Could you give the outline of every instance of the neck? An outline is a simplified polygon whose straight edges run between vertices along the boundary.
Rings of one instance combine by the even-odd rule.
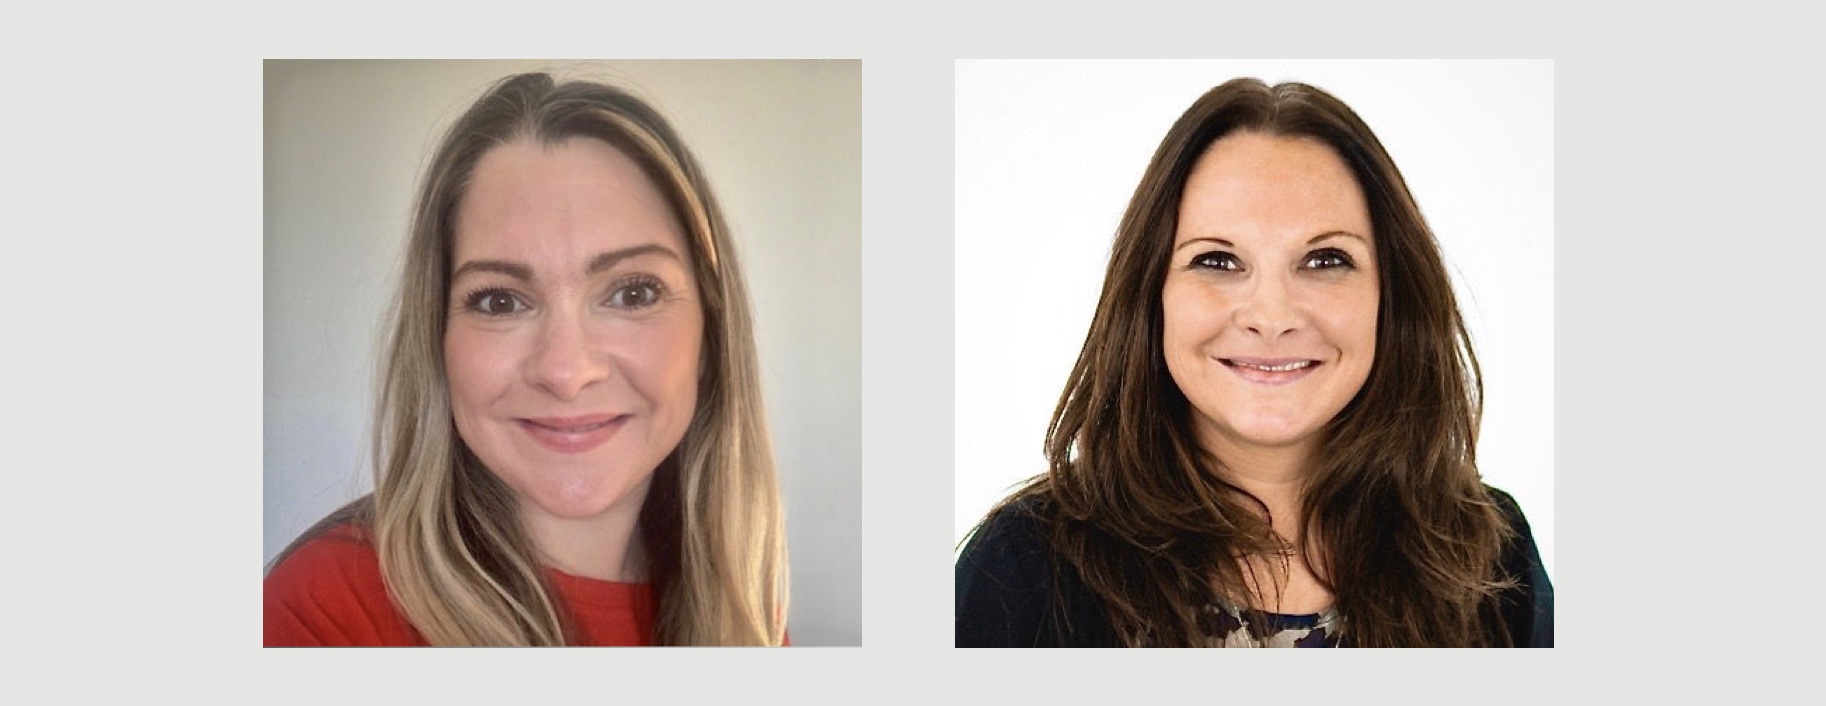
[[[1298,523],[1307,476],[1308,462],[1312,454],[1312,443],[1283,446],[1264,446],[1235,443],[1213,433],[1204,444],[1220,461],[1216,471],[1219,477],[1262,501],[1268,508],[1273,529],[1288,541],[1299,541]]]
[[[1240,558],[1245,570],[1243,584],[1250,605],[1270,612],[1303,614],[1318,613],[1336,600],[1309,566],[1303,543],[1302,507],[1311,462],[1318,444],[1312,441],[1284,446],[1265,446],[1237,443],[1214,434],[1205,439],[1206,448],[1219,459],[1216,475],[1262,501],[1268,511],[1271,530],[1296,550],[1290,553],[1254,554]]]
[[[571,575],[600,580],[622,582],[639,582],[647,580],[647,558],[637,522],[648,490],[644,483],[625,498],[598,515],[576,518],[554,516],[523,504],[522,518],[540,559],[545,565]]]

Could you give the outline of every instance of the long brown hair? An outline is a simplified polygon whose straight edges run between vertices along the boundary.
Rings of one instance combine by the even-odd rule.
[[[648,104],[620,88],[584,81],[558,82],[542,72],[500,79],[456,121],[442,139],[422,180],[380,380],[375,432],[375,491],[307,531],[293,547],[335,524],[350,522],[370,531],[392,599],[428,643],[443,645],[563,645],[575,631],[545,578],[507,487],[471,453],[454,428],[443,361],[454,217],[478,160],[496,146],[523,139],[555,145],[569,139],[600,139],[634,158],[667,199],[685,228],[705,319],[696,412],[677,450],[656,470],[639,522],[659,605],[655,644],[782,644],[787,606],[785,536],[772,453],[763,410],[748,297],[726,225],[700,167],[664,118]]]
[[[1207,91],[1173,125],[1155,152],[1120,223],[1093,322],[1047,432],[1048,470],[997,508],[1032,496],[1045,502],[1058,571],[1073,571],[1106,607],[1117,638],[1128,645],[1205,645],[1198,616],[1204,606],[1248,596],[1255,582],[1241,557],[1300,554],[1321,583],[1333,593],[1345,643],[1360,646],[1478,646],[1507,639],[1495,619],[1495,593],[1509,583],[1497,567],[1509,527],[1475,470],[1474,448],[1481,410],[1482,378],[1437,245],[1395,164],[1366,124],[1343,102],[1310,85],[1235,79]],[[1265,504],[1213,472],[1224,463],[1196,442],[1188,403],[1164,364],[1162,296],[1183,188],[1196,161],[1214,141],[1237,130],[1320,140],[1342,156],[1367,198],[1380,272],[1380,304],[1374,362],[1362,389],[1328,425],[1303,496],[1299,546],[1289,546],[1270,528]]]

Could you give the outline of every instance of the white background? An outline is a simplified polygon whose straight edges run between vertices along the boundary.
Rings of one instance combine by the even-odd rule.
[[[979,62],[957,63],[956,142],[956,502],[953,537],[958,542],[1012,486],[1044,470],[1044,433],[1085,338],[1100,292],[1116,227],[1154,151],[1174,121],[1205,91],[1233,77],[1305,82],[1333,94],[1359,114],[1393,157],[1439,241],[1484,374],[1486,404],[1477,460],[1487,483],[1514,494],[1528,517],[1551,578],[1554,573],[1554,67],[1552,62]]]
[[[418,179],[444,131],[495,79],[534,69],[631,88],[665,115],[700,162],[729,223],[751,289],[762,382],[786,509],[793,601],[789,627],[796,645],[857,645],[861,641],[860,530],[860,426],[861,74],[859,62],[304,62],[268,62],[265,77],[264,559],[269,560],[313,521],[373,487],[369,443],[374,369],[384,342],[382,312],[393,296]]]
[[[1826,238],[1818,208],[1826,146],[1817,67],[1826,61],[1807,7],[1771,2],[1641,8],[1562,3],[1508,5],[1119,3],[1071,13],[1042,3],[936,3],[863,9],[831,3],[522,4],[471,14],[428,3],[229,6],[179,1],[159,4],[19,5],[0,27],[1,115],[0,254],[11,296],[0,324],[0,438],[7,504],[0,520],[7,556],[14,692],[105,704],[171,692],[200,703],[461,703],[633,698],[849,704],[874,699],[1097,703],[1281,698],[1288,682],[1336,687],[1377,702],[1770,701],[1810,690],[1814,651],[1803,613],[1818,600],[1820,424],[1826,367],[1816,364]],[[1556,561],[1556,652],[1360,651],[1336,654],[952,650],[954,507],[954,59],[975,57],[1281,54],[1300,53],[1554,57],[1555,339],[1556,524],[1569,532]],[[466,56],[824,57],[862,60],[862,518],[863,648],[779,650],[261,650],[260,638],[263,358],[263,57]]]

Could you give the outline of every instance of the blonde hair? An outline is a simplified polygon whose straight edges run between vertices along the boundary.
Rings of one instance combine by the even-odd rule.
[[[748,299],[726,226],[701,170],[664,118],[649,105],[619,88],[583,81],[556,82],[546,73],[512,75],[494,84],[445,134],[423,178],[409,236],[405,265],[381,375],[375,427],[375,489],[370,502],[354,512],[372,532],[386,584],[400,610],[424,638],[433,645],[562,645],[573,632],[518,519],[511,493],[462,443],[454,427],[443,362],[454,214],[478,160],[493,147],[521,139],[553,144],[576,138],[600,139],[632,156],[669,201],[686,230],[705,320],[697,410],[679,446],[657,470],[639,523],[658,604],[654,641],[664,645],[779,645],[784,639],[788,593],[784,529],[772,454],[763,412]]]

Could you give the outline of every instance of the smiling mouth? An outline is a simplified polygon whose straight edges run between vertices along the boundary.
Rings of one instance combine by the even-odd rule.
[[[1317,365],[1319,361],[1309,360],[1296,361],[1278,364],[1265,364],[1232,359],[1221,359],[1224,364],[1235,367],[1240,367],[1269,372],[1287,372],[1298,370]]]
[[[550,418],[522,418],[515,420],[533,440],[551,450],[567,454],[582,453],[598,447],[616,435],[631,415],[594,415],[582,417]]]
[[[1309,359],[1266,359],[1244,358],[1218,358],[1219,362],[1247,381],[1256,383],[1274,385],[1291,383],[1304,377],[1321,365],[1321,361]]]
[[[556,432],[570,434],[581,434],[601,429],[617,421],[621,417],[614,417],[596,423],[574,424],[556,424],[529,419],[522,420],[529,425]]]

